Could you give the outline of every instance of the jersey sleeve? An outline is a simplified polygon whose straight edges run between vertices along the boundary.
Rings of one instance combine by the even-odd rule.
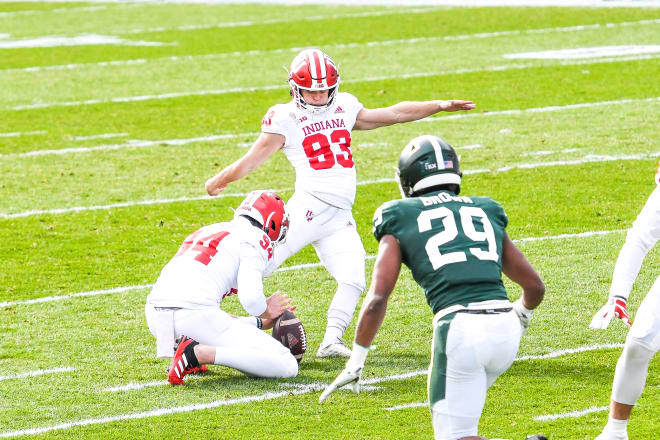
[[[266,309],[266,299],[263,293],[263,284],[262,277],[266,269],[268,257],[264,250],[257,245],[247,241],[243,241],[240,246],[240,259],[237,277],[238,296],[241,304],[246,311],[253,316],[260,316]]]
[[[363,104],[359,101],[357,97],[349,93],[343,93],[343,97],[342,101],[344,106],[346,106],[345,110],[347,111],[347,114],[351,115],[352,120],[350,125],[353,126],[357,118],[357,114],[364,108]]]
[[[660,239],[660,185],[653,191],[642,210],[633,223],[632,228],[628,231],[625,242],[618,255],[613,274],[610,289],[610,297],[616,296],[628,298],[642,265],[644,259],[649,251]]]
[[[273,133],[282,135],[287,137],[287,122],[289,119],[283,110],[281,105],[275,105],[268,110],[262,119],[261,124],[261,131],[264,133]]]
[[[393,202],[387,202],[382,205],[375,211],[373,219],[373,234],[378,242],[385,235],[396,235],[398,221],[397,216],[397,210]]]

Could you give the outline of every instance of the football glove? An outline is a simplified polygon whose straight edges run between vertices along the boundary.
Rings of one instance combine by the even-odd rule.
[[[520,321],[523,333],[527,330],[528,326],[533,314],[533,310],[528,309],[523,305],[522,300],[522,296],[512,304],[513,310],[516,314]]]
[[[345,368],[329,386],[325,390],[320,396],[319,402],[322,402],[328,398],[334,391],[343,386],[350,384],[353,392],[358,393],[360,392],[360,384],[362,368],[351,370]]]
[[[606,329],[609,325],[610,321],[615,317],[621,319],[626,325],[631,326],[631,323],[627,309],[626,299],[619,297],[611,297],[608,301],[593,317],[589,327],[592,329]]]

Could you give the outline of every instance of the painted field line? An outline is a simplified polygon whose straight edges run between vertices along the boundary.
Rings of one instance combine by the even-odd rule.
[[[0,433],[0,438],[6,438],[38,434],[60,430],[66,430],[74,427],[96,425],[128,420],[134,420],[167,415],[190,412],[253,402],[260,402],[293,395],[303,395],[324,390],[328,384],[322,383],[303,384],[299,387],[278,392],[268,392],[264,394],[248,396],[233,399],[219,400],[208,403],[156,409],[149,411],[97,418],[87,419],[47,426]],[[389,381],[405,379],[421,374],[426,374],[426,369],[415,372],[400,374],[365,380],[364,385],[371,385]]]
[[[17,132],[10,132],[0,133],[0,138],[11,137],[18,137],[22,136],[39,135],[47,133],[45,132],[47,131],[40,130],[39,131]]]
[[[91,12],[108,9],[108,6],[104,6],[99,5],[99,6],[72,7],[70,8],[61,8],[46,10],[29,10],[6,12],[0,12],[0,18],[14,17],[18,16],[35,15],[47,14],[56,13],[62,13],[84,11]]]
[[[169,31],[186,31],[207,29],[245,27],[297,22],[312,22],[326,20],[340,20],[354,18],[374,17],[390,15],[422,14],[439,8],[416,8],[414,9],[396,9],[380,11],[371,11],[331,15],[325,15],[311,16],[296,18],[287,18],[260,20],[249,20],[230,22],[223,22],[211,24],[195,25],[187,25],[172,27],[161,27],[136,29],[130,30],[113,32],[116,34],[138,34]]]
[[[660,18],[628,22],[597,24],[523,30],[516,30],[458,35],[452,36],[424,37],[366,42],[362,43],[345,43],[328,45],[326,50],[353,48],[415,44],[427,42],[494,38],[508,36],[535,34],[543,34],[559,32],[574,32],[653,24],[660,24]],[[154,58],[146,58],[126,60],[106,61],[91,63],[77,63],[61,65],[39,66],[34,66],[19,68],[0,69],[0,73],[25,72],[34,72],[54,70],[69,70],[88,67],[107,67],[140,64],[166,61],[179,62],[192,61],[198,59],[214,59],[231,57],[242,58],[249,56],[256,56],[260,57],[283,53],[297,53],[307,47],[291,47],[266,50],[237,51],[213,54],[173,56]],[[626,60],[625,56],[619,59]],[[638,58],[631,59],[645,59],[644,57]]]
[[[385,410],[390,411],[394,411],[404,409],[420,407],[426,406],[430,405],[428,401],[424,402],[419,402],[406,404],[402,405],[398,405],[390,407],[382,408]]]
[[[576,418],[584,416],[588,414],[607,411],[609,408],[608,406],[604,406],[598,407],[594,406],[583,410],[577,410],[564,413],[548,415],[534,417],[533,420],[538,421],[544,421],[555,420],[563,418]]]
[[[226,139],[230,139],[251,136],[256,137],[260,133],[255,132],[253,133],[244,133],[213,135],[198,137],[178,139],[144,140],[129,140],[123,143],[102,145],[91,147],[75,147],[58,149],[36,150],[20,153],[0,154],[0,158],[20,158],[51,155],[58,155],[84,153],[102,151],[109,151],[130,148],[142,148],[156,146],[180,146],[200,142],[211,142]],[[112,134],[74,138],[74,140],[84,140],[100,138],[114,137],[126,135],[126,133],[111,135]]]
[[[27,300],[20,300],[5,302],[0,302],[0,308],[21,305],[25,305],[42,303],[65,300],[74,298],[104,295],[152,288],[153,284],[141,284],[143,285],[128,286],[106,289],[89,291],[57,296],[50,296]],[[576,238],[585,238],[625,232],[628,230],[614,230],[610,231],[595,231],[571,234],[562,234],[553,236],[535,237],[531,237],[511,240],[515,243],[519,243],[548,240],[556,240]],[[274,273],[302,270],[323,267],[319,261],[315,263],[306,263],[278,268]],[[376,255],[365,255],[366,260],[376,259]],[[611,348],[606,345],[601,348]]]
[[[84,136],[75,136],[71,138],[72,140],[77,141],[82,141],[98,139],[103,139],[128,136],[128,133],[107,133],[103,134]]]
[[[37,370],[23,373],[19,373],[11,375],[4,376],[0,376],[0,381],[7,380],[17,379],[21,379],[29,377],[34,377],[44,375],[57,373],[70,372],[75,371],[75,368],[69,367],[61,367],[59,368],[48,369],[42,370]]]
[[[0,213],[0,219],[8,219],[23,218],[38,215],[50,215],[74,213],[98,210],[108,210],[135,206],[154,205],[205,200],[211,200],[216,198],[235,197],[244,197],[248,193],[222,193],[217,196],[203,195],[199,196],[124,202],[106,205],[86,206],[40,210],[33,210],[14,213]],[[463,171],[465,175],[506,172],[518,169],[522,170],[548,167],[578,165],[589,163],[595,163],[628,160],[646,160],[660,157],[660,151],[655,153],[621,156],[611,156],[589,155],[581,159],[562,161],[520,164],[493,169],[480,169]],[[395,178],[382,178],[372,180],[358,181],[356,186],[362,186],[381,183],[395,183]],[[287,192],[293,190],[291,187],[273,190],[279,192]]]
[[[112,104],[183,98],[197,96],[213,96],[234,93],[248,93],[281,89],[285,89],[287,85],[277,84],[263,86],[245,87],[236,87],[224,89],[218,89],[157,94],[84,100],[80,101],[67,101],[18,105],[5,108],[4,110],[11,111],[31,110],[58,107],[72,107],[89,105]],[[558,65],[564,66],[620,62],[632,60],[653,59],[660,58],[660,55],[644,55],[625,57],[618,57],[601,59],[573,60],[548,65],[530,64],[512,64],[486,67],[457,69],[453,70],[389,75],[344,80],[343,83],[353,83],[370,82],[397,79],[408,79],[434,76],[490,72],[499,72],[507,70],[552,67]]]
[[[529,355],[516,358],[514,361],[517,362],[529,360],[537,360],[557,358],[565,355],[588,352],[598,350],[616,348],[620,348],[625,345],[622,343],[612,343],[608,344],[598,344],[570,349],[564,349],[555,351],[542,355]],[[534,417],[534,420],[539,421],[552,420],[567,417],[578,417],[593,412],[600,411],[604,408],[606,409],[609,407],[600,407],[595,410],[590,409],[582,411],[575,411],[563,414]],[[384,410],[391,411],[419,407],[428,405],[428,402],[417,402],[407,404],[384,408]]]
[[[616,105],[647,102],[656,102],[660,101],[660,97],[651,97],[649,98],[625,99],[606,101],[574,104],[559,106],[550,106],[534,108],[497,111],[477,113],[468,113],[437,117],[430,117],[413,122],[419,123],[426,122],[432,122],[479,117],[497,116],[506,115],[519,115],[533,113],[541,113],[577,109]]]
[[[124,143],[104,145],[92,147],[76,147],[59,149],[37,150],[19,153],[0,154],[0,158],[19,158],[48,155],[57,155],[116,150],[126,148],[140,148],[163,145],[172,146],[179,146],[197,142],[210,142],[218,140],[259,136],[258,132],[251,133],[233,133],[176,139],[146,140],[130,140]],[[416,122],[434,122],[467,118],[484,117],[507,115],[520,115],[528,113],[541,113],[595,107],[647,102],[655,102],[660,101],[660,97],[653,97],[649,98],[630,99],[574,104],[559,106],[552,106],[524,109],[515,109],[487,112],[466,113],[437,117],[430,117]],[[457,147],[467,149],[482,148],[480,144]],[[388,143],[379,143],[383,145]]]

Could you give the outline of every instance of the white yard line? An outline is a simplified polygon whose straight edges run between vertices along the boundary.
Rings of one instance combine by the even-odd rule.
[[[107,134],[103,134],[84,136],[75,136],[71,138],[72,140],[77,141],[82,141],[98,139],[104,139],[120,137],[124,137],[128,136],[128,133],[105,133]]]
[[[20,153],[0,154],[0,158],[20,158],[50,155],[57,155],[72,154],[102,151],[109,151],[128,148],[140,148],[156,146],[180,146],[200,142],[211,142],[226,139],[230,139],[244,137],[255,137],[260,134],[256,132],[254,133],[244,133],[213,135],[200,137],[177,139],[145,140],[129,140],[125,143],[117,144],[102,145],[91,147],[75,147],[58,149],[38,150]],[[74,138],[74,140],[82,140],[106,137],[112,137],[108,135],[100,135],[83,138]]]
[[[220,407],[253,402],[260,402],[293,395],[303,395],[323,390],[328,385],[324,383],[311,383],[309,384],[302,384],[298,387],[293,388],[289,387],[284,391],[274,392],[269,392],[259,395],[246,396],[234,399],[218,400],[208,403],[156,409],[149,411],[75,421],[48,426],[0,433],[0,438],[6,438],[37,434],[68,429],[78,426],[85,426],[109,423],[120,421],[141,419],[188,412],[211,409]],[[400,380],[415,376],[420,373],[425,374],[425,370],[418,372],[406,373],[371,379],[364,381],[365,385],[371,385],[394,380]]]
[[[0,376],[0,381],[16,379],[21,379],[29,377],[34,377],[44,375],[57,373],[70,372],[75,371],[75,368],[69,367],[61,367],[59,368],[47,369],[43,370],[39,370],[5,376]]]
[[[206,195],[165,199],[133,201],[104,205],[74,207],[39,210],[33,210],[14,213],[0,213],[0,219],[24,218],[39,215],[47,215],[64,214],[98,210],[108,210],[135,206],[154,205],[205,200],[228,197],[243,197],[248,193],[223,193],[214,197]],[[621,156],[610,156],[588,155],[581,159],[574,160],[519,164],[493,169],[480,169],[463,171],[465,175],[506,172],[519,169],[523,170],[546,167],[579,165],[587,163],[594,163],[618,161],[645,160],[660,157],[660,151],[655,153]],[[372,180],[358,181],[357,185],[362,186],[380,183],[396,182],[394,178],[382,178]],[[276,190],[282,192],[291,191],[293,188],[282,188]]]
[[[321,391],[328,385],[324,383],[311,383],[309,384],[294,384],[297,386],[287,387],[286,391],[274,392],[269,392],[259,395],[246,396],[234,399],[218,400],[208,403],[156,409],[148,411],[74,421],[60,424],[19,430],[0,433],[0,438],[18,437],[18,436],[39,434],[49,432],[68,429],[79,426],[86,426],[110,423],[119,421],[140,419],[209,409],[246,403],[267,401],[291,395],[303,395]],[[363,384],[367,386],[397,380],[403,380],[427,374],[427,370],[417,370],[411,372],[364,380]],[[583,352],[603,348],[600,346],[574,348],[574,352]],[[541,416],[547,418],[535,418],[535,420],[551,420],[555,418],[577,416],[556,415],[558,416]],[[550,353],[546,355],[541,355],[536,358],[543,359],[550,357],[555,357]],[[570,350],[562,350],[554,353],[560,353],[567,354]],[[407,405],[404,407],[420,406],[424,403]],[[598,411],[601,409],[595,408],[586,410],[592,412]],[[137,389],[124,387],[124,390]],[[159,381],[150,383],[162,383]],[[534,358],[530,356],[525,359]],[[395,409],[404,409],[401,407]]]
[[[0,138],[15,137],[26,136],[37,135],[41,135],[46,133],[46,131],[40,130],[39,131],[17,132],[10,132],[0,133]]]
[[[540,416],[534,417],[533,420],[538,421],[547,421],[559,419],[564,418],[576,418],[584,416],[592,413],[599,412],[604,412],[608,410],[608,406],[597,407],[593,406],[584,410],[577,410],[564,413]]]
[[[0,18],[14,17],[18,16],[35,15],[58,13],[79,12],[77,11],[93,12],[106,9],[109,7],[104,5],[105,6],[90,6],[82,7],[60,8],[55,9],[35,10],[27,10],[7,12],[0,12]]]
[[[541,113],[567,110],[585,108],[599,107],[604,106],[646,102],[656,102],[660,101],[660,97],[650,97],[652,98],[632,99],[626,99],[607,101],[575,104],[560,106],[549,106],[545,107],[524,109],[496,111],[480,113],[464,113],[438,117],[431,117],[413,122],[419,123],[426,122],[436,122],[442,120],[450,120],[480,117],[507,115],[520,115],[530,113]]]
[[[103,145],[92,147],[76,147],[60,149],[37,150],[19,153],[0,154],[0,158],[20,158],[46,155],[80,153],[114,150],[126,148],[139,148],[162,145],[177,146],[198,142],[208,142],[225,139],[248,137],[256,137],[260,133],[254,132],[252,133],[234,133],[177,139],[145,140],[130,140],[124,143],[118,144]],[[434,122],[467,118],[474,118],[507,115],[520,115],[528,113],[540,113],[596,107],[660,101],[660,97],[650,97],[652,98],[630,99],[586,103],[523,109],[517,109],[486,112],[464,113],[446,116],[427,118],[416,122]],[[482,148],[482,145],[477,144],[457,148],[470,149]],[[592,156],[593,159],[606,156]],[[369,147],[376,144],[363,144]],[[573,148],[572,152],[579,151]],[[238,146],[243,148],[243,143]]]
[[[614,23],[596,24],[522,30],[516,30],[468,34],[451,36],[423,37],[378,41],[373,41],[362,43],[348,43],[328,45],[326,50],[399,45],[410,45],[428,42],[496,38],[510,36],[578,32],[603,29],[613,29],[621,27],[652,25],[660,23],[660,19],[648,19],[638,21]],[[92,63],[85,63],[0,69],[0,73],[25,72],[34,72],[54,70],[70,70],[91,67],[110,67],[168,61],[175,62],[182,62],[205,59],[234,58],[244,58],[248,56],[256,56],[260,58],[270,55],[282,53],[297,53],[305,47],[297,47],[261,50],[238,51],[214,54],[174,56],[156,58],[107,61]],[[642,59],[653,58],[653,56],[635,56],[633,57],[620,57],[621,62],[627,59]],[[617,58],[608,58],[609,62],[615,62]],[[453,73],[449,70],[447,74]],[[483,69],[474,71],[483,71]]]
[[[656,8],[660,7],[658,0],[360,0],[360,5],[385,6],[441,6],[464,7],[500,7],[521,6],[544,7],[568,7],[617,8],[621,7],[630,8]],[[86,0],[86,3],[121,4],[202,4],[212,5],[223,4],[236,4],[255,3],[255,0]],[[356,6],[355,0],[260,0],[259,3],[275,5],[279,4],[286,5],[341,5]],[[33,2],[66,3],[71,0],[22,0],[29,3]],[[15,0],[0,0],[0,3],[6,3],[15,2]]]
[[[331,15],[324,15],[301,17],[286,18],[259,20],[247,20],[231,22],[224,22],[209,24],[187,25],[171,27],[144,28],[114,32],[118,34],[139,34],[156,32],[201,30],[206,29],[243,27],[256,26],[297,22],[311,22],[327,20],[340,20],[354,18],[372,17],[390,15],[423,14],[433,10],[437,8],[418,8],[411,9],[372,11]]]
[[[126,286],[108,289],[96,290],[57,296],[51,296],[25,300],[20,300],[5,302],[0,302],[0,308],[22,305],[26,305],[58,301],[66,300],[74,298],[86,297],[119,293],[152,288],[153,284],[141,284],[143,285]],[[612,230],[610,231],[594,231],[571,234],[562,234],[553,236],[535,237],[530,237],[518,239],[513,239],[513,243],[520,243],[538,241],[593,237],[626,232],[626,230]],[[283,267],[276,270],[275,273],[301,270],[323,267],[319,261],[315,263],[306,263]],[[368,255],[364,258],[368,260],[375,259],[376,255]],[[609,346],[605,345],[599,348],[612,348]]]
[[[236,87],[224,89],[217,89],[133,96],[92,99],[77,101],[65,101],[45,103],[25,104],[7,107],[3,110],[14,111],[31,110],[58,107],[73,107],[89,105],[111,104],[182,98],[194,96],[214,96],[232,93],[248,93],[281,89],[285,89],[287,85],[277,84],[263,86],[247,87]],[[463,74],[486,72],[497,72],[509,70],[517,70],[546,67],[574,65],[597,64],[660,58],[660,55],[645,55],[582,60],[571,60],[549,65],[529,64],[513,64],[475,68],[465,68],[445,71],[423,72],[405,74],[387,75],[346,80],[342,83],[353,83],[370,82],[397,79],[408,79],[433,76]]]
[[[570,349],[564,349],[555,351],[541,355],[529,355],[515,358],[515,362],[531,360],[535,360],[552,359],[571,354],[588,352],[598,350],[617,348],[621,348],[625,345],[622,343],[611,343],[609,344],[598,344]],[[607,410],[608,407],[593,407],[583,411],[573,411],[568,413],[553,415],[549,415],[534,417],[534,421],[540,421],[553,420],[566,417],[578,417],[593,412]],[[428,402],[418,402],[384,408],[384,410],[391,411],[419,407],[428,405]]]

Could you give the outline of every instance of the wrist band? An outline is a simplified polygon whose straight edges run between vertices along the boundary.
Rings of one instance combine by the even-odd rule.
[[[262,329],[263,327],[263,323],[261,318],[260,317],[256,317],[256,325],[258,329]]]

